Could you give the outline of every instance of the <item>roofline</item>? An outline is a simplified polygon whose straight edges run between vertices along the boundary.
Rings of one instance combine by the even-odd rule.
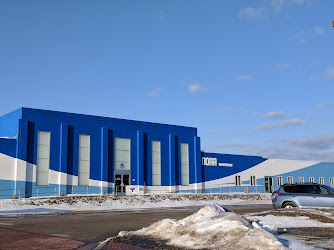
[[[217,153],[202,151],[202,155],[203,153],[205,154],[220,155],[226,157],[232,157],[230,158],[234,157],[249,158],[249,157],[256,158],[267,159],[269,158],[265,158],[261,156],[248,155],[244,155],[230,154],[221,153]]]
[[[22,107],[15,110],[5,114],[1,116],[0,115],[0,120],[2,120],[14,115],[18,114],[16,113],[21,113],[21,118],[22,116],[22,114],[23,108]]]
[[[105,121],[123,123],[141,125],[147,126],[166,127],[174,129],[178,128],[179,129],[195,130],[195,131],[197,135],[197,128],[193,127],[182,126],[176,125],[164,124],[151,122],[147,122],[134,120],[115,118],[99,116],[83,114],[74,113],[57,111],[47,110],[37,109],[22,107],[22,113],[38,113],[50,115],[55,115],[60,116],[71,117],[81,119],[87,119]]]

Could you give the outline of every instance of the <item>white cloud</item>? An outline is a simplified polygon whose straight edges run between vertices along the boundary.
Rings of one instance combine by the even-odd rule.
[[[239,11],[239,17],[241,18],[250,20],[251,19],[259,19],[263,17],[264,17],[265,13],[265,9],[264,8],[260,8],[246,7],[248,8],[244,8]]]
[[[279,124],[277,123],[264,123],[263,125],[255,127],[256,130],[270,130],[274,128],[279,127]]]
[[[165,12],[162,10],[158,10],[160,11],[156,11],[153,15],[153,17],[159,20],[159,21],[163,21],[165,18]]]
[[[290,0],[290,2],[298,5],[302,5],[307,1],[303,0]]]
[[[324,33],[323,28],[319,27],[315,27],[314,32],[318,35],[322,35]]]
[[[317,112],[318,112],[324,109],[326,107],[322,104],[318,104],[318,106],[313,110]]]
[[[283,68],[287,68],[291,66],[289,63],[280,63],[282,64],[278,64],[273,67],[278,70],[279,69]]]
[[[300,119],[295,119],[297,118],[293,119],[287,120],[281,123],[280,126],[281,127],[283,127],[291,125],[301,125],[305,124],[305,121],[304,121]]]
[[[156,88],[156,89],[152,91],[147,93],[148,96],[156,98],[159,97],[162,90],[161,88]]]
[[[277,13],[281,11],[283,7],[287,5],[291,6],[296,5],[301,7],[302,6],[310,6],[311,4],[310,0],[271,0],[271,6],[274,10]]]
[[[314,29],[312,28],[305,31],[304,30],[294,34],[291,37],[292,39],[299,40],[299,42],[303,43],[307,41],[307,39],[308,39],[315,35],[320,35],[324,34],[324,31],[322,27],[318,27],[317,25]]]
[[[299,38],[305,34],[305,32],[303,31],[301,31],[297,33],[293,35],[292,34],[292,38],[296,39]]]
[[[222,108],[217,108],[216,111],[221,112],[228,112],[233,110],[233,107],[224,107]]]
[[[334,135],[328,135],[326,136],[317,136],[309,137],[295,138],[290,140],[290,144],[296,146],[309,149],[312,150],[324,150],[331,149],[334,145]]]
[[[298,40],[302,43],[306,42],[305,35],[306,37],[306,33],[305,31],[301,31],[291,36],[292,39],[294,39]]]
[[[208,88],[201,87],[200,84],[190,84],[189,87],[189,92],[193,93],[198,92],[204,92],[208,91]]]
[[[264,115],[263,117],[268,118],[276,118],[280,119],[285,117],[285,114],[283,112],[279,111],[271,111],[273,112],[269,112],[269,113]]]
[[[330,69],[327,71],[327,79],[330,80],[334,80],[334,68]]]
[[[234,79],[237,80],[249,80],[253,78],[251,75],[240,75],[242,76],[238,76]]]
[[[263,125],[255,127],[255,130],[270,130],[276,128],[280,128],[290,126],[297,125],[301,125],[305,124],[305,121],[298,119],[289,119],[291,120],[286,120],[280,123],[274,122],[276,123],[264,123]]]
[[[300,160],[321,161],[334,162],[334,151],[328,151],[324,152],[312,150],[302,150],[294,148],[293,145],[275,146],[263,146],[247,144],[224,144],[222,145],[218,145],[219,148],[224,148],[224,151],[231,148],[233,152],[237,152],[238,154],[253,155],[261,156],[267,158],[283,159]]]
[[[277,13],[283,8],[285,1],[286,0],[272,0],[271,3],[271,5],[275,12]]]

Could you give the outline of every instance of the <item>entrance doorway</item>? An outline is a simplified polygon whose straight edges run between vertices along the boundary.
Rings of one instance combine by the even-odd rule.
[[[271,175],[270,177],[268,176],[263,178],[265,179],[265,193],[272,193],[274,191],[273,188],[273,178]]]
[[[127,187],[130,183],[130,175],[128,174],[115,174],[115,195],[125,195],[126,193],[126,185]]]

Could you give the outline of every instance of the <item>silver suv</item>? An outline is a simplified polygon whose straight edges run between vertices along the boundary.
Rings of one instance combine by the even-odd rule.
[[[334,189],[326,185],[313,183],[306,183],[302,184],[285,184],[280,186],[278,190],[272,193],[272,200],[274,209],[285,208],[289,208],[298,207],[302,208],[306,207],[323,208],[325,207],[330,208],[334,208]]]

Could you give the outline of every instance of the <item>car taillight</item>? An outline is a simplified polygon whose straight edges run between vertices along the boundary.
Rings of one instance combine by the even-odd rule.
[[[281,193],[277,192],[274,194],[274,198],[278,196],[278,195]]]

